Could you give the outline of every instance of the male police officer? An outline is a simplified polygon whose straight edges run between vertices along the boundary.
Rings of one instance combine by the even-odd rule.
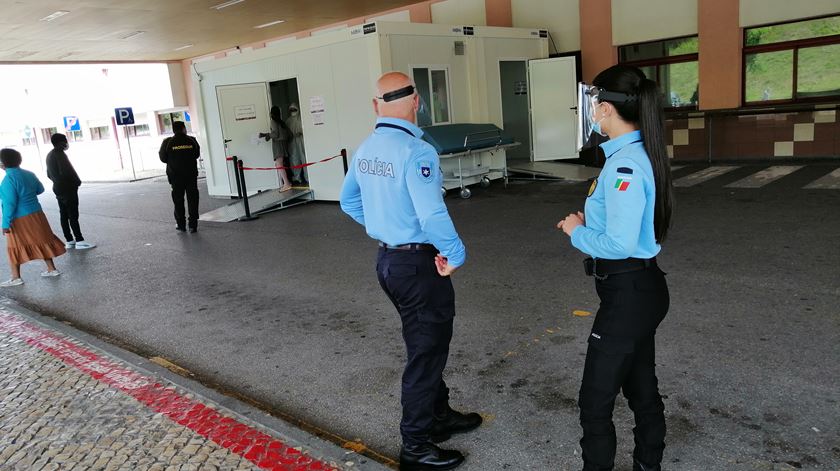
[[[197,166],[197,160],[200,154],[199,144],[194,138],[186,134],[186,127],[184,122],[174,121],[172,125],[174,136],[164,139],[159,151],[160,160],[167,164],[166,169],[167,177],[172,189],[172,198],[174,205],[174,214],[176,222],[176,231],[185,232],[184,196],[186,192],[189,218],[189,231],[193,233],[197,232],[199,195],[197,184],[198,171]]]
[[[420,139],[423,133],[415,124],[420,99],[406,74],[391,71],[377,81],[378,95],[372,102],[378,117],[375,131],[360,146],[345,179],[341,194],[341,209],[365,227],[369,236],[379,241],[377,272],[380,284],[400,314],[407,353],[407,361],[402,379],[402,407],[400,464],[402,470],[439,470],[456,468],[465,459],[459,451],[439,449],[434,443],[444,441],[454,433],[462,433],[478,427],[483,421],[478,413],[463,414],[450,408],[448,402],[448,389],[442,377],[447,359],[454,318],[454,290],[449,276],[465,262],[465,248],[455,229],[441,195],[442,177],[439,167],[439,158],[432,146]]]

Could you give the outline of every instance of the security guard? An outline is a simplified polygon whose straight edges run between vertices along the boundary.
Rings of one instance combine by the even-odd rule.
[[[189,232],[193,233],[197,232],[199,194],[197,184],[198,171],[197,166],[197,160],[200,155],[200,148],[197,140],[186,134],[186,127],[184,122],[175,120],[172,124],[174,135],[163,140],[159,153],[160,160],[166,164],[166,175],[171,186],[177,232],[185,232],[184,196],[186,192],[189,218]]]
[[[558,223],[558,227],[571,237],[571,245],[590,256],[585,261],[586,274],[595,277],[595,287],[601,301],[590,335],[579,400],[583,437],[580,442],[585,471],[613,470],[616,447],[615,430],[612,419],[615,398],[621,389],[635,415],[634,471],[660,470],[666,429],[663,406],[655,373],[655,332],[669,309],[669,296],[664,274],[657,265],[656,258],[669,227],[673,197],[668,156],[664,139],[663,113],[656,84],[635,67],[615,66],[600,73],[593,81],[594,87],[590,88],[592,129],[611,138],[601,146],[607,158],[604,168],[590,188],[584,214],[574,212]]]
[[[379,241],[377,272],[380,285],[400,314],[407,353],[407,361],[402,380],[402,406],[400,466],[402,470],[433,470],[452,469],[463,463],[464,457],[459,451],[442,449],[433,444],[448,439],[451,434],[465,432],[478,427],[483,420],[477,413],[463,414],[450,408],[448,401],[448,389],[442,376],[447,360],[455,315],[454,292],[450,277],[465,261],[465,248],[455,229],[441,195],[442,177],[439,167],[439,158],[432,146],[420,139],[423,133],[415,124],[420,99],[407,75],[397,72],[383,74],[377,83],[379,95],[372,102],[378,117],[375,131],[359,147],[343,185],[340,201],[342,210],[365,227],[369,236]]]

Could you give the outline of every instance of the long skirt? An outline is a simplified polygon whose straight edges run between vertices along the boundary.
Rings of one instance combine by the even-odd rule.
[[[32,260],[43,260],[57,257],[67,252],[64,244],[52,231],[44,213],[40,210],[34,213],[12,220],[10,233],[6,234],[7,240],[7,252],[10,264],[19,265]]]

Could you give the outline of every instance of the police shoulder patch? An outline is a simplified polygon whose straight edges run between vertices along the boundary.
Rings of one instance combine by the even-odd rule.
[[[591,197],[595,191],[597,187],[598,183],[598,179],[597,178],[593,179],[593,180],[589,189],[587,197]]]
[[[421,160],[416,163],[416,172],[418,177],[422,182],[427,183],[431,183],[434,179],[434,168],[432,162],[427,160]]]
[[[633,169],[628,167],[620,167],[617,169],[617,173],[621,174],[625,174],[632,175],[633,173]]]

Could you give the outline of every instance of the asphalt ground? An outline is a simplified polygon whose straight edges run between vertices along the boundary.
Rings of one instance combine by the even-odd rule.
[[[84,237],[100,245],[91,251],[72,251],[56,261],[64,276],[40,280],[38,262],[23,266],[25,285],[2,291],[17,302],[149,357],[161,356],[184,368],[209,387],[248,400],[311,429],[331,432],[333,441],[354,441],[384,462],[398,454],[399,384],[404,354],[397,314],[377,284],[374,268],[376,244],[333,203],[313,203],[270,214],[252,222],[201,225],[197,234],[175,233],[167,185],[161,179],[127,184],[83,185],[80,194]],[[743,167],[697,186],[678,189],[673,229],[658,260],[670,285],[671,309],[657,335],[658,372],[668,425],[665,470],[840,469],[840,311],[840,190],[803,190],[802,186],[839,167],[830,163],[811,165],[758,190],[723,187],[764,167]],[[580,469],[577,395],[592,316],[574,316],[576,310],[596,312],[598,304],[592,280],[583,275],[581,256],[554,227],[560,217],[582,208],[589,183],[521,182],[474,189],[472,199],[447,198],[449,209],[468,250],[468,262],[454,277],[457,313],[447,377],[454,408],[480,411],[488,420],[479,430],[446,443],[469,454],[463,470]],[[621,397],[614,412],[619,441],[616,470],[631,469],[632,415]],[[41,199],[55,232],[60,233],[55,200],[48,194]],[[202,196],[202,212],[227,203]],[[702,167],[689,166],[674,172],[678,178]]]

